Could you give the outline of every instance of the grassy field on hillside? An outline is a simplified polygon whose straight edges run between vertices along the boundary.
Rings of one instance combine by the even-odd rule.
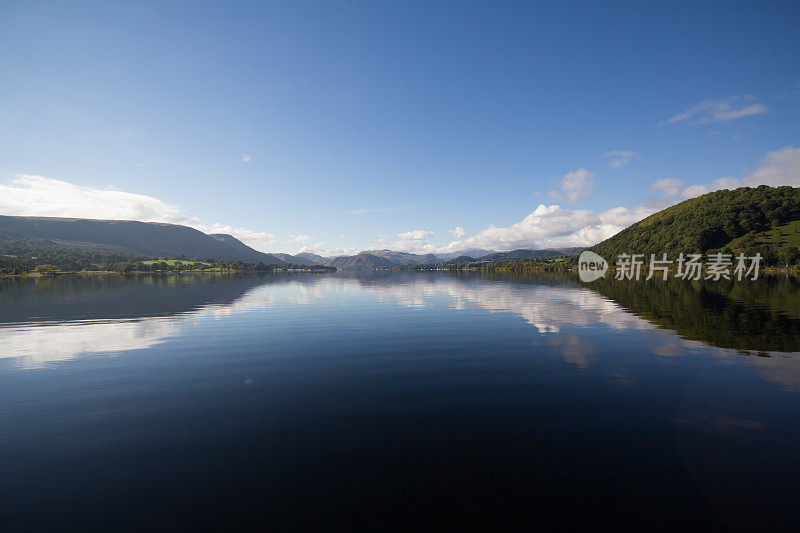
[[[775,244],[782,247],[787,246],[794,246],[800,248],[800,220],[795,220],[773,229],[756,234],[752,244],[756,246],[766,244]],[[733,250],[740,248],[743,239],[750,238],[746,235],[732,240],[728,243],[727,247]]]

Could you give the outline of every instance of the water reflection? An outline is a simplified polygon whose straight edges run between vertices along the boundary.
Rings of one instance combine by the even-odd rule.
[[[0,342],[3,347],[0,352],[0,358],[14,358],[19,366],[29,369],[42,367],[49,363],[69,360],[81,356],[99,353],[111,353],[149,348],[176,334],[177,328],[172,320],[157,318],[136,320],[124,320],[105,322],[44,323],[0,328]]]
[[[142,276],[133,278],[113,277],[67,277],[55,279],[19,279],[3,280],[0,289],[0,359],[14,359],[16,364],[23,368],[31,369],[92,354],[112,354],[126,351],[147,349],[179,335],[182,327],[208,319],[214,319],[274,306],[282,297],[271,288],[289,284],[298,290],[284,294],[284,300],[296,305],[312,300],[306,293],[313,284],[313,277],[294,284],[291,276],[256,277],[252,276],[223,278],[211,276]]]
[[[149,348],[178,335],[184,325],[279,306],[300,306],[353,294],[381,304],[423,310],[439,306],[457,312],[472,309],[511,313],[533,326],[538,333],[552,338],[548,342],[567,361],[582,369],[592,364],[597,350],[588,334],[575,333],[575,328],[604,327],[613,330],[646,330],[652,338],[650,352],[661,357],[672,358],[708,350],[717,357],[732,357],[731,349],[748,356],[767,378],[792,389],[800,385],[800,367],[792,354],[800,349],[800,285],[792,278],[770,278],[754,283],[617,282],[607,281],[584,286],[566,278],[518,278],[488,279],[476,276],[381,273],[343,275],[251,276],[227,278],[194,276],[121,278],[110,277],[4,280],[0,284],[0,358],[14,358],[21,367],[34,368],[86,354],[111,353]]]
[[[768,280],[748,286],[627,284],[585,285],[564,277],[496,278],[427,274],[340,274],[217,278],[212,276],[0,280],[0,414],[1,515],[26,524],[31,516],[49,520],[89,516],[128,521],[152,509],[170,511],[147,524],[165,523],[177,508],[207,525],[211,509],[221,524],[242,512],[242,501],[270,519],[259,522],[297,527],[297,518],[334,509],[349,517],[362,515],[367,504],[375,516],[392,517],[447,508],[448,516],[462,516],[465,508],[482,514],[487,499],[505,512],[518,501],[529,523],[540,518],[540,509],[564,508],[558,522],[576,514],[600,521],[588,504],[636,515],[643,526],[712,522],[769,528],[796,518],[798,400],[800,365],[797,356],[798,287],[793,280]]]
[[[446,298],[448,307],[455,310],[477,307],[493,312],[509,312],[518,315],[542,333],[559,333],[565,327],[582,327],[600,324],[615,329],[648,329],[653,327],[650,323],[625,310],[611,300],[589,289],[565,281],[559,285],[530,279],[504,280],[496,279],[441,277],[407,279],[405,283],[367,284],[367,288],[377,293],[378,297],[384,301],[393,300],[403,306],[415,308],[432,307],[440,296]]]

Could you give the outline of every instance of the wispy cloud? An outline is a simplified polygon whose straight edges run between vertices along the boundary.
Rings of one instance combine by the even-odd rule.
[[[637,152],[629,150],[615,150],[605,154],[606,157],[614,157],[608,166],[613,169],[624,167],[626,165],[633,159],[639,157],[639,154]]]
[[[595,174],[588,171],[584,167],[563,176],[561,180],[560,190],[553,190],[549,193],[552,199],[563,199],[571,203],[575,202],[580,198],[591,194],[594,190],[594,180]]]
[[[661,124],[671,124],[688,121],[698,124],[729,121],[745,117],[767,113],[769,109],[766,105],[756,101],[758,99],[751,95],[741,96],[735,95],[726,99],[718,100],[706,100],[662,122]]]

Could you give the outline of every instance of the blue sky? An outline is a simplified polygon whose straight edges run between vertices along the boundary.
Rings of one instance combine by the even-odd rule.
[[[295,252],[304,248],[329,254],[384,247],[413,251],[588,245],[661,207],[714,188],[763,183],[800,186],[800,3],[689,3],[656,7],[653,3],[405,2],[108,2],[5,2],[0,10],[0,214],[129,218],[186,223],[207,231],[229,231],[262,250]]]

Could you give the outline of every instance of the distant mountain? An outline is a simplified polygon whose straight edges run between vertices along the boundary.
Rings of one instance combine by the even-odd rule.
[[[469,249],[456,252],[444,253],[436,254],[439,258],[445,261],[462,256],[466,256],[475,258],[487,255],[496,252],[496,250],[480,249]]]
[[[507,252],[497,252],[485,255],[477,258],[480,261],[496,261],[519,260],[526,260],[558,257],[566,254],[555,250],[541,249],[537,250],[519,249]]]
[[[0,243],[40,247],[111,253],[120,255],[174,258],[184,256],[188,258],[227,260],[281,264],[281,260],[271,255],[256,251],[229,235],[220,234],[211,236],[189,227],[163,223],[149,223],[134,221],[79,219],[69,218],[4,216],[0,216]]]
[[[389,260],[393,265],[402,266],[420,264],[433,264],[441,262],[442,259],[433,254],[414,254],[405,252],[393,251],[386,249],[382,250],[367,250],[365,252],[371,255]]]
[[[444,263],[447,264],[456,264],[471,263],[476,261],[476,259],[472,257],[466,255],[463,255],[450,259]]]
[[[243,243],[234,237],[228,234],[209,234],[209,236],[229,247],[243,258],[241,260],[249,262],[260,262],[270,264],[280,264],[284,262],[273,254],[269,254],[257,251]]]
[[[315,264],[303,258],[293,255],[286,253],[272,253],[269,255],[273,255],[285,263],[297,265],[310,265]]]
[[[785,186],[775,188],[763,185],[756,188],[744,187],[731,190],[720,190],[687,200],[658,212],[632,225],[606,240],[591,248],[608,260],[622,253],[660,254],[667,253],[673,257],[682,252],[697,252],[704,253],[709,250],[725,249],[746,252],[751,255],[756,251],[776,258],[767,257],[767,263],[773,263],[784,253],[795,254],[800,244],[800,188]]]
[[[294,255],[285,253],[273,253],[271,254],[282,260],[283,262],[296,265],[326,265],[330,262],[331,258],[326,258],[312,253],[305,252]]]
[[[319,255],[313,253],[305,252],[297,254],[293,257],[308,261],[312,264],[325,264],[328,259]]]
[[[340,256],[332,258],[320,258],[325,262],[323,264],[336,267],[340,269],[364,269],[387,268],[404,266],[483,261],[497,261],[519,259],[531,259],[552,258],[567,255],[565,251],[553,250],[516,250],[509,252],[492,252],[488,254],[483,254],[475,259],[474,255],[463,253],[431,254],[415,254],[382,249],[384,250],[368,250],[352,256]],[[571,249],[564,249],[574,253]],[[478,250],[482,253],[487,250]]]
[[[588,247],[568,247],[566,248],[557,248],[551,249],[561,253],[565,255],[578,255]]]
[[[378,256],[368,252],[362,252],[354,256],[341,256],[330,259],[326,264],[340,269],[371,269],[392,267],[397,265],[390,260],[384,257]]]

